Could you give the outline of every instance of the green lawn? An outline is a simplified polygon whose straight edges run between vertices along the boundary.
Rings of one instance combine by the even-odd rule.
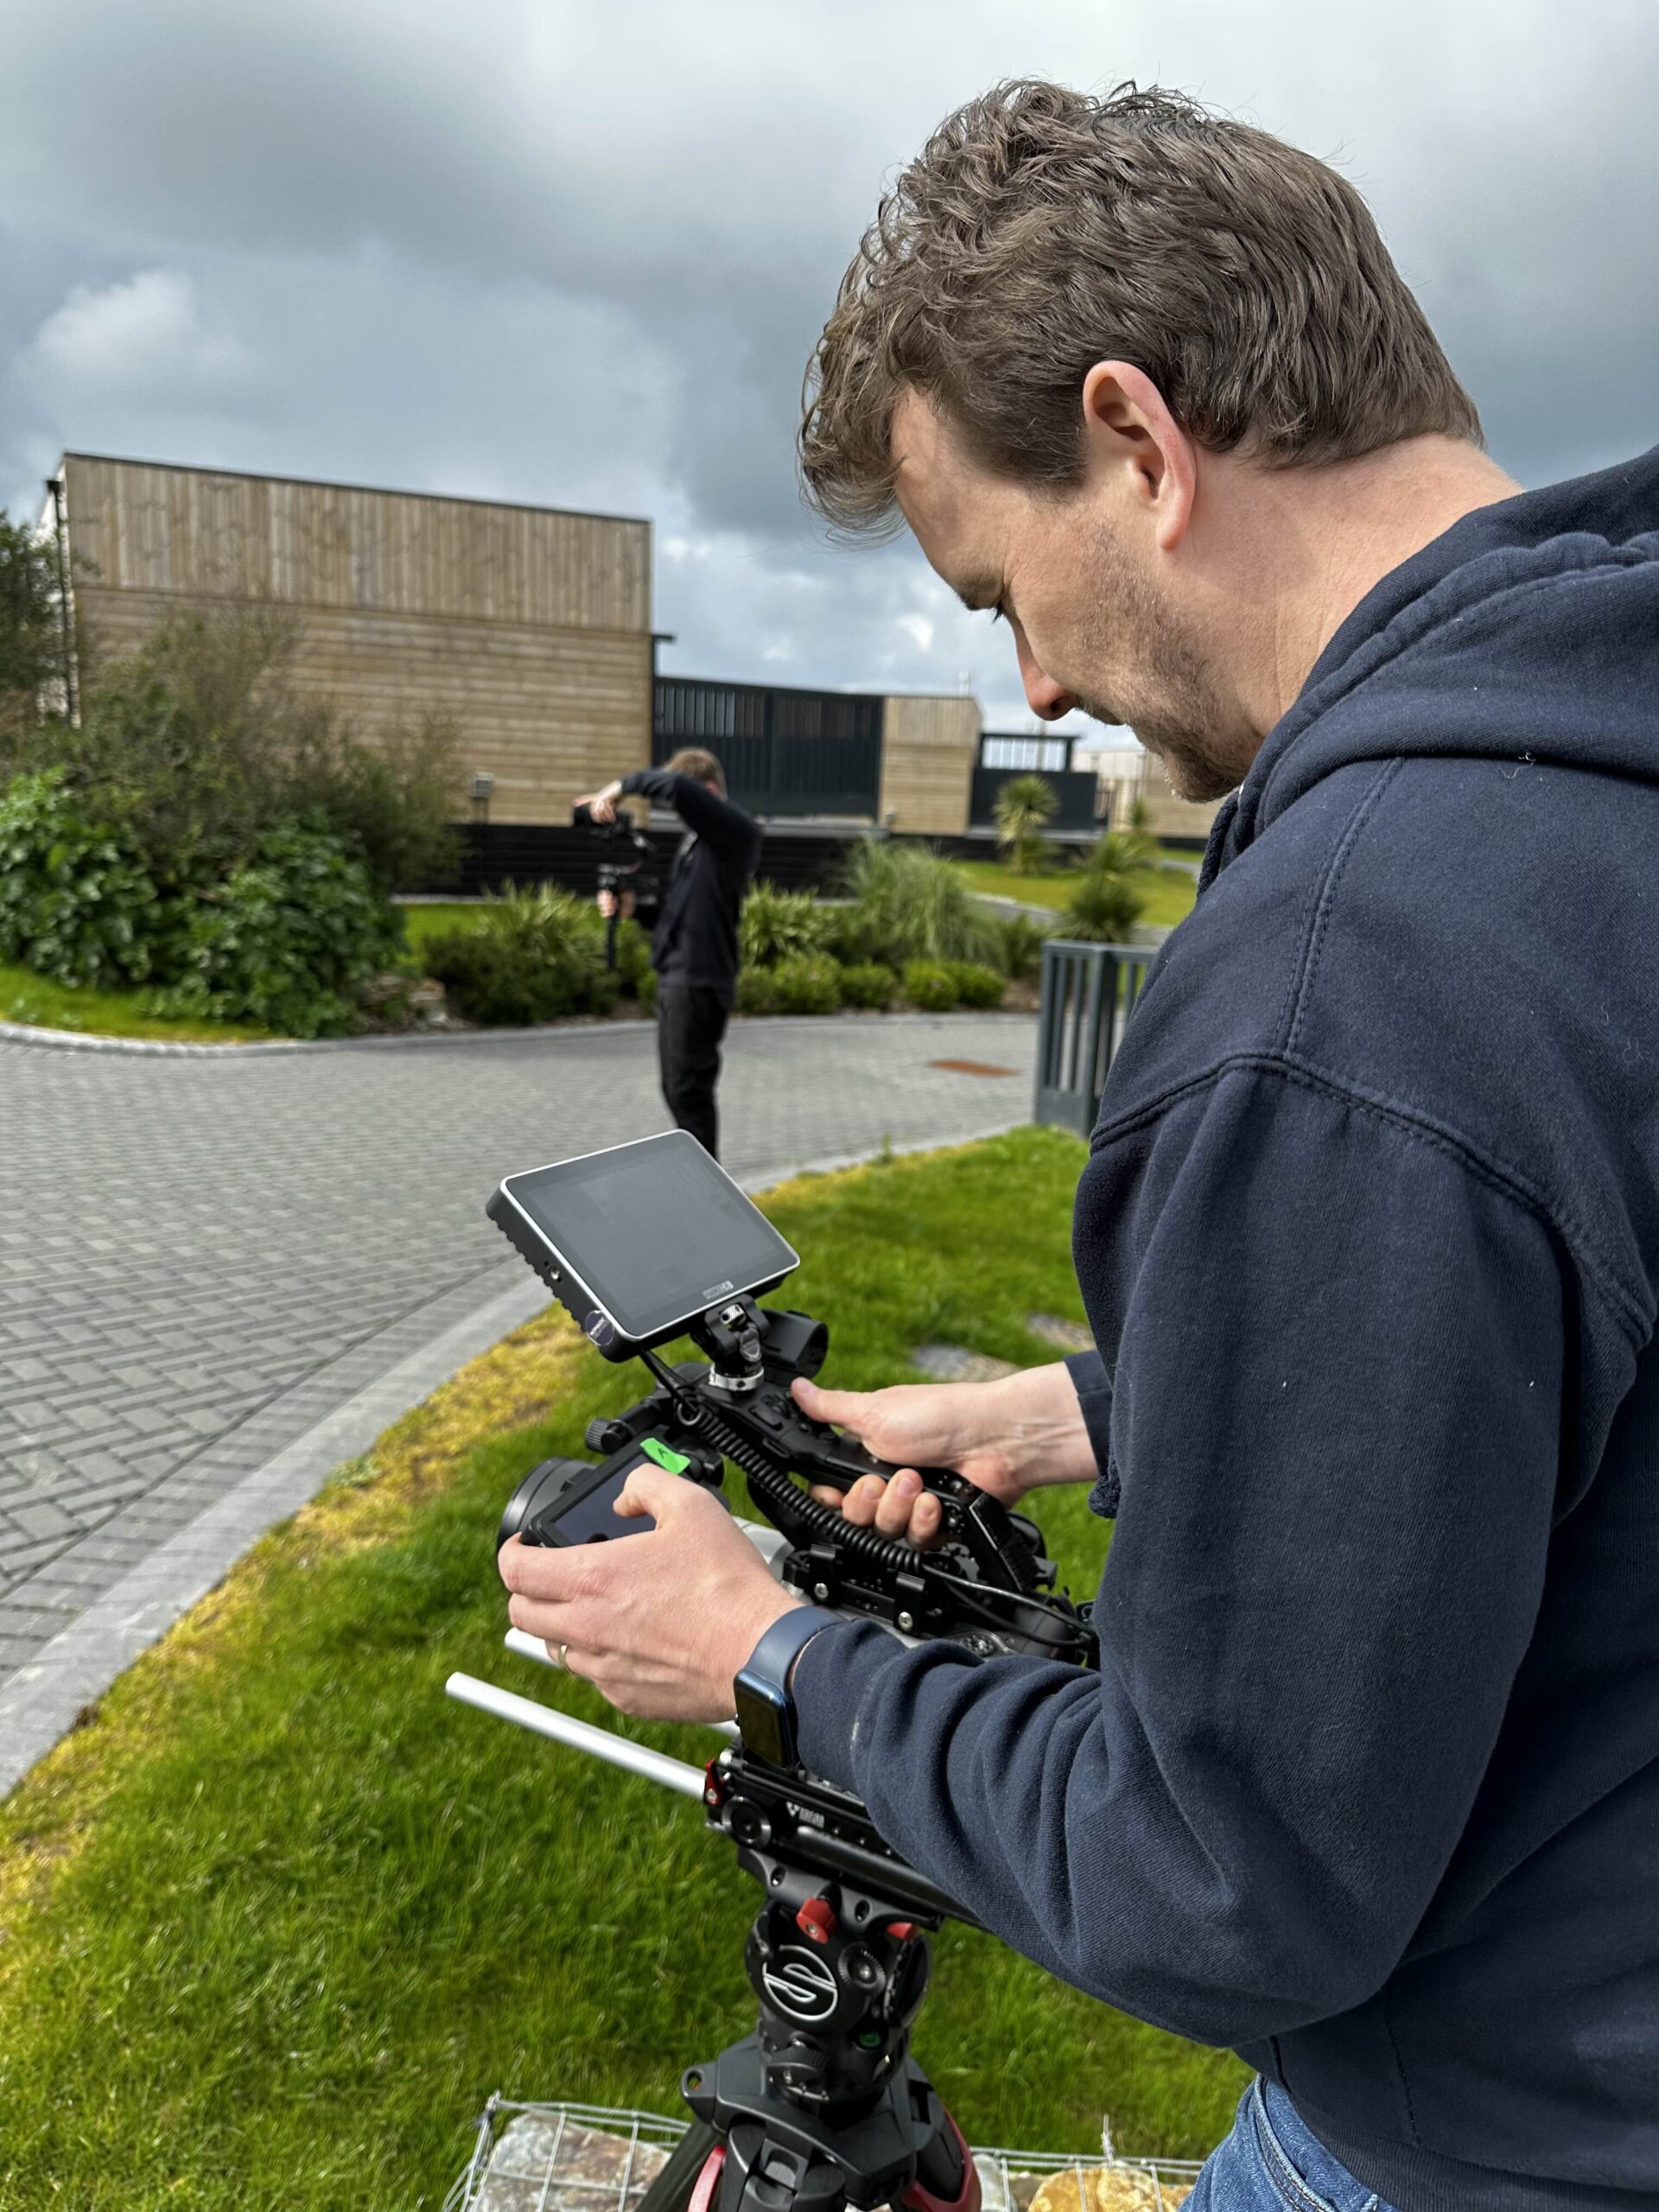
[[[1020,874],[995,861],[957,862],[975,891],[1060,910],[1066,900],[1068,885],[1067,872],[1061,869],[1038,874]],[[1183,868],[1166,866],[1149,872],[1142,887],[1146,903],[1141,919],[1151,925],[1173,925],[1190,913],[1196,899],[1196,879]]]
[[[20,964],[0,963],[0,1020],[60,1030],[152,1040],[229,1043],[262,1039],[270,1033],[250,1027],[157,1018],[141,1011],[144,993],[139,988],[105,989],[61,984],[42,977]]]
[[[263,1039],[272,1033],[248,1026],[156,1017],[142,1011],[144,992],[140,988],[103,989],[61,984],[42,977],[21,964],[0,963],[0,1019],[48,1028],[156,1041],[230,1043]],[[477,903],[457,902],[402,906],[406,939],[413,951],[437,931],[475,919],[486,910]]]
[[[399,903],[398,911],[403,917],[405,939],[412,951],[417,951],[429,938],[454,928],[475,925],[488,912],[487,903],[475,901]]]
[[[488,2090],[677,2108],[677,2074],[750,2024],[741,1944],[758,1894],[692,1805],[446,1701],[441,1685],[454,1667],[487,1675],[599,1720],[596,1695],[505,1655],[492,1538],[502,1498],[538,1456],[577,1448],[588,1414],[627,1402],[638,1371],[608,1368],[563,1321],[546,1316],[510,1338],[395,1427],[138,1663],[0,1808],[0,2207],[158,2208],[436,2206]],[[831,1380],[865,1388],[904,1376],[908,1347],[939,1339],[1027,1363],[1051,1357],[1024,1329],[1027,1312],[1079,1315],[1066,1228],[1083,1145],[1050,1131],[1025,1131],[959,1152],[796,1182],[767,1206],[806,1261],[790,1298],[832,1323]],[[1232,2057],[1181,2044],[1058,1986],[983,1936],[947,1932],[916,2046],[970,2134],[981,2140],[1097,2148],[1103,2109],[1123,2149],[1198,2156],[1224,2133],[1244,2075]],[[1077,1590],[1092,1589],[1106,1535],[1073,1491],[1048,1497],[1043,1516]],[[700,1762],[710,1750],[704,1732],[639,1726],[641,1738]]]

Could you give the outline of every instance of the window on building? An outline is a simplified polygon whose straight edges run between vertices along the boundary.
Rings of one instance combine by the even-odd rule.
[[[1026,738],[989,735],[983,740],[982,766],[989,770],[1034,771],[1050,773],[1065,773],[1069,768],[1070,741],[1063,739]]]

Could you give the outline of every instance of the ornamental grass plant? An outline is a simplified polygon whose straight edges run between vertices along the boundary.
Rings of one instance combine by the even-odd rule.
[[[841,886],[849,903],[839,923],[837,950],[849,961],[878,961],[899,969],[910,961],[971,961],[1001,967],[1003,939],[995,918],[977,901],[962,875],[930,846],[868,837],[854,843],[844,866]]]

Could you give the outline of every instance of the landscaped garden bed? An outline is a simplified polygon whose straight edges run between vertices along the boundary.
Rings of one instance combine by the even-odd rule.
[[[64,2204],[94,2212],[438,2205],[469,2124],[488,2091],[676,2110],[678,2067],[746,2029],[753,2005],[741,1957],[754,1893],[691,1805],[458,1709],[442,1693],[452,1669],[494,1677],[596,1721],[612,1717],[588,1687],[508,1658],[492,1543],[502,1501],[537,1459],[578,1448],[589,1416],[628,1403],[636,1383],[550,1313],[467,1369],[278,1530],[111,1689],[0,1808],[0,2204]],[[1025,1131],[956,1151],[798,1181],[766,1202],[804,1263],[790,1293],[832,1328],[829,1380],[858,1388],[906,1378],[912,1348],[941,1342],[1022,1364],[1053,1357],[1028,1317],[1081,1318],[1068,1255],[1068,1215],[1084,1147],[1052,1131]],[[1198,2158],[1224,2134],[1245,2075],[1230,2056],[1179,2043],[1063,1987],[985,1936],[954,1928],[943,1935],[917,2051],[972,2139],[1096,2152],[1103,2111],[1126,2152]],[[1108,1537],[1077,1491],[1045,1493],[1037,1507],[1074,1592],[1092,1590]],[[624,1723],[628,1732],[684,1759],[707,1758],[704,1732]]]

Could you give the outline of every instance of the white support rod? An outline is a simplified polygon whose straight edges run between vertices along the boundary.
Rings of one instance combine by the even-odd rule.
[[[447,1695],[539,1735],[588,1753],[671,1789],[702,1800],[706,1777],[701,1769],[632,1743],[614,1733],[556,1712],[522,1696],[458,1671],[448,1677],[445,1686]]]
[[[544,1642],[529,1632],[510,1628],[504,1636],[505,1647],[516,1655],[533,1661],[558,1671],[558,1662],[548,1649]],[[729,1741],[738,1741],[740,1732],[734,1721],[710,1721],[704,1725]]]

